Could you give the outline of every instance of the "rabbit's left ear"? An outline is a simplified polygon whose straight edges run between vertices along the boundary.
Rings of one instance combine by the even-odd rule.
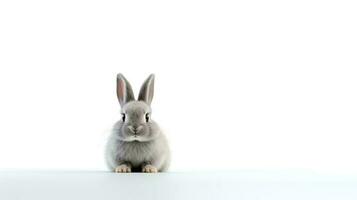
[[[154,93],[154,78],[155,78],[154,74],[151,74],[145,81],[142,86],[140,90],[138,99],[139,101],[143,101],[150,105],[152,101]]]

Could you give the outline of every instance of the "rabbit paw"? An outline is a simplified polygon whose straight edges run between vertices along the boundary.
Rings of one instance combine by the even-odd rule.
[[[158,172],[157,168],[152,165],[145,165],[142,170],[144,173],[157,173]]]
[[[123,165],[120,165],[114,169],[114,172],[117,173],[129,173],[131,172],[131,168],[125,164],[121,164]]]

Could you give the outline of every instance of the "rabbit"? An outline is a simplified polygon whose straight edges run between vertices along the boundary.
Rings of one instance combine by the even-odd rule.
[[[154,92],[154,74],[152,74],[146,79],[141,88],[139,93],[138,100],[135,100],[131,85],[122,74],[117,74],[117,95],[121,108],[121,119],[114,124],[111,134],[107,142],[106,149],[106,161],[109,169],[114,172],[118,173],[141,172],[149,173],[164,172],[168,169],[170,162],[170,152],[168,142],[165,136],[156,122],[152,118],[151,104]]]

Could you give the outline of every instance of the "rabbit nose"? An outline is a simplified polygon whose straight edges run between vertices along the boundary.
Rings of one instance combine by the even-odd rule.
[[[132,126],[128,126],[129,130],[135,133],[137,132],[136,127]]]
[[[129,129],[136,134],[138,132],[142,129],[142,126],[138,126],[132,125],[134,126],[130,126]]]

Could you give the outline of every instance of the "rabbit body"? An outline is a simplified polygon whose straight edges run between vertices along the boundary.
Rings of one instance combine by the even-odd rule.
[[[142,171],[141,167],[146,164],[150,164],[156,167],[159,172],[167,171],[169,165],[170,157],[168,144],[166,139],[164,135],[162,134],[153,140],[144,142],[136,141],[123,141],[119,139],[116,132],[121,125],[119,121],[114,125],[113,132],[108,141],[106,154],[107,158],[107,164],[110,170],[114,171],[116,167],[124,163],[129,163],[132,167],[132,171]]]
[[[168,169],[170,161],[170,152],[167,140],[157,123],[151,119],[151,109],[150,105],[153,97],[153,92],[154,76],[150,75],[148,79],[144,83],[140,91],[138,100],[135,100],[130,84],[124,77],[123,75],[119,74],[117,80],[117,95],[122,108],[121,111],[122,117],[113,127],[112,132],[108,140],[106,148],[106,159],[108,167],[111,171],[118,172],[162,172]]]

